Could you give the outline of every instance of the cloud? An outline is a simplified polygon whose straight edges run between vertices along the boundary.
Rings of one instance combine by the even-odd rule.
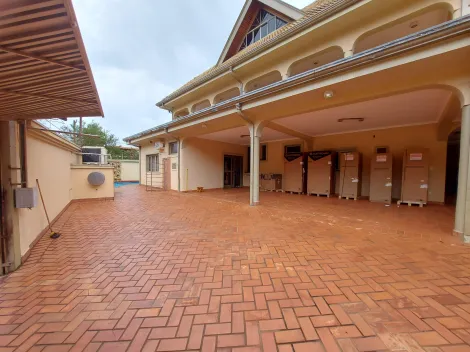
[[[194,77],[216,63],[242,7],[245,0],[73,0],[74,6],[106,118],[98,121],[120,138],[125,137],[168,121],[172,118],[169,113],[156,107],[155,103]],[[302,8],[312,0],[287,0],[293,5]]]

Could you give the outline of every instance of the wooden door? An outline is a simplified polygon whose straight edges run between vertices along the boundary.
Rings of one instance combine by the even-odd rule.
[[[171,158],[165,158],[163,161],[163,166],[164,170],[163,179],[164,190],[171,190]]]

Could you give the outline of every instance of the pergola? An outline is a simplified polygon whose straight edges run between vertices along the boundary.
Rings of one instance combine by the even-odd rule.
[[[71,0],[0,0],[0,120],[24,120],[54,118],[103,116],[103,112]]]

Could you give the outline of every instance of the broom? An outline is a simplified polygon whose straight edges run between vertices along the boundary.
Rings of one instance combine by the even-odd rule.
[[[51,225],[49,217],[47,211],[43,196],[41,190],[40,186],[39,181],[40,180],[36,179],[37,186],[40,194],[41,199],[45,212],[48,223],[50,234],[50,238],[55,239],[56,239],[60,237],[60,233],[54,232]]]

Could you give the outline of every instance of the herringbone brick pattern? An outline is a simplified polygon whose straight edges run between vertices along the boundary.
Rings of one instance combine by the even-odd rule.
[[[423,209],[387,207],[383,205],[275,194],[262,194],[262,207],[248,207],[246,191],[210,192],[199,194],[180,194],[165,192],[147,192],[137,185],[120,188],[114,202],[83,202],[73,204],[55,226],[63,235],[56,241],[44,237],[35,247],[25,265],[0,284],[0,351],[232,351],[236,352],[287,351],[467,351],[470,343],[470,250],[449,236],[452,226],[452,209],[436,206]]]

